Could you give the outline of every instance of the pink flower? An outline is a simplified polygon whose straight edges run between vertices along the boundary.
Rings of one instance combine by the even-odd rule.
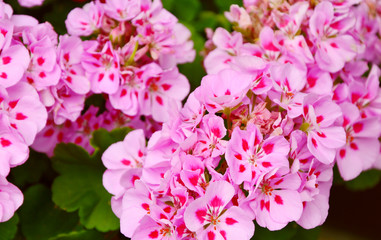
[[[18,0],[19,4],[24,7],[28,7],[28,8],[42,5],[44,1],[45,0]]]
[[[118,142],[111,145],[104,153],[102,157],[102,160],[107,169],[103,176],[103,184],[107,190],[117,198],[123,195],[126,190],[133,187],[135,181],[141,177],[142,168],[144,164],[146,149],[145,144],[146,146],[143,130],[139,129],[128,133],[123,141],[124,142]]]
[[[333,162],[338,148],[342,147],[345,143],[345,133],[343,128],[334,125],[335,121],[342,116],[339,106],[332,102],[328,96],[318,98],[315,95],[311,94],[304,98],[303,107],[303,116],[305,121],[301,127],[303,131],[307,132],[308,137],[307,144],[308,148],[313,155],[322,163],[329,164]]]
[[[282,228],[292,221],[297,221],[300,217],[302,213],[303,207],[300,195],[297,190],[300,187],[301,181],[298,175],[288,173],[287,168],[282,168],[280,169],[275,169],[260,178],[257,183],[254,190],[249,197],[254,199],[250,203],[250,207],[254,212],[256,217],[256,221],[260,226],[268,228],[270,230],[278,230]]]
[[[309,24],[311,34],[317,41],[317,49],[315,58],[317,63],[320,68],[330,72],[336,72],[343,68],[345,63],[352,60],[356,55],[357,49],[357,45],[352,36],[345,34],[346,30],[352,27],[355,22],[350,19],[339,20],[334,18],[334,7],[330,2],[324,1],[317,5],[311,18]]]
[[[117,54],[113,48],[111,42],[108,40],[101,50],[102,51],[97,51],[96,48],[98,44],[96,43],[88,49],[85,49],[85,53],[82,57],[82,65],[85,70],[88,77],[91,83],[91,90],[95,93],[106,93],[111,94],[115,93],[118,89],[120,80],[119,65],[119,58]],[[89,46],[94,43],[93,42],[88,42]]]
[[[343,126],[346,132],[346,145],[338,151],[336,155],[338,168],[343,179],[347,181],[355,178],[363,171],[371,168],[377,159],[379,153],[380,143],[378,139],[381,134],[381,127],[378,117],[369,117],[361,120],[359,111],[355,105],[348,103],[344,103],[340,105],[343,112]]]
[[[23,196],[21,191],[15,186],[7,181],[5,177],[1,176],[0,177],[0,222],[5,222],[9,220],[14,214],[16,210],[20,207],[23,201]]]
[[[185,211],[184,216],[184,220],[187,228],[191,231],[196,232],[198,237],[201,239],[231,239],[235,238],[244,239],[250,239],[254,232],[254,225],[251,219],[246,216],[243,210],[235,206],[228,207],[228,205],[235,193],[233,186],[229,183],[225,181],[217,181],[209,184],[208,188],[206,189],[205,196],[197,199],[191,203],[189,205]]]
[[[211,74],[204,77],[201,82],[201,85],[195,93],[196,95],[205,106],[209,113],[214,113],[227,108],[232,108],[236,106],[242,99],[251,86],[253,80],[250,75],[241,73],[231,69],[226,69],[216,74]]]
[[[69,13],[65,22],[67,30],[70,35],[79,36],[88,36],[101,27],[103,17],[103,13],[102,9],[97,2],[91,2],[84,5],[83,8],[75,8]]]
[[[152,63],[142,67],[136,74],[138,78],[142,80],[145,87],[143,92],[139,95],[141,114],[148,115],[152,115],[153,119],[157,121],[163,122],[169,119],[169,112],[170,108],[178,108],[182,99],[188,94],[190,86],[186,78],[181,74],[180,74],[176,68],[169,70],[163,70],[159,65]]]
[[[280,166],[288,167],[289,164],[287,158],[289,150],[289,143],[281,136],[271,137],[263,141],[263,137],[260,131],[253,123],[247,126],[246,130],[242,130],[237,127],[234,129],[230,140],[227,145],[226,160],[228,164],[231,178],[235,184],[240,184],[244,181],[251,182],[256,182],[259,177],[275,168],[282,167]]]

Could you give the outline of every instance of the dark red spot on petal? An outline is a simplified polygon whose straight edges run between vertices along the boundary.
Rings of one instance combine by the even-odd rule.
[[[23,120],[27,119],[27,115],[26,117],[25,115],[21,113],[17,113],[16,115],[16,119],[19,120]]]
[[[363,130],[363,123],[356,123],[353,125],[353,129],[355,133],[357,133]]]
[[[109,75],[109,78],[112,80],[110,81],[114,81],[115,75],[113,73]]]
[[[318,132],[317,131],[317,135],[322,138],[326,138],[326,135],[325,134],[321,132],[322,133]]]
[[[244,139],[242,139],[242,147],[244,151],[250,150],[249,149],[248,142]]]
[[[3,57],[2,60],[4,65],[6,65],[10,63],[12,59],[10,58],[12,57],[7,56],[5,57]]]
[[[2,78],[7,79],[7,74],[4,72],[2,72],[0,76]]]
[[[171,88],[171,85],[167,84],[163,84],[161,85],[163,89],[163,90],[167,91],[168,90]]]
[[[45,60],[43,57],[39,57],[37,60],[38,65],[41,66],[44,64]]]
[[[356,93],[352,93],[351,97],[352,99],[352,103],[354,103],[358,101],[358,99],[362,96],[360,94]]]
[[[129,166],[131,163],[132,162],[126,159],[122,159],[124,160],[121,160],[121,163],[127,166]]]
[[[272,153],[274,145],[273,143],[268,143],[270,144],[265,144],[263,147],[264,152],[267,154],[268,154]]]
[[[357,144],[353,143],[351,143],[350,146],[353,150],[358,150],[358,148]]]
[[[346,154],[346,150],[345,149],[341,149],[339,152],[340,157],[343,158],[344,158]]]
[[[216,137],[221,138],[222,136],[220,135],[222,135],[219,128],[212,128],[211,131]]]
[[[126,89],[122,89],[120,96],[121,97],[125,96],[127,94],[127,90]]]
[[[147,211],[151,210],[150,209],[149,204],[145,203],[144,203],[140,206]]]
[[[104,73],[100,73],[98,76],[98,82],[100,82],[104,77]]]
[[[274,185],[278,185],[283,182],[283,179],[279,179],[278,181],[274,183]]]
[[[241,172],[241,173],[245,171],[246,169],[244,165],[240,165],[239,168],[239,172]]]
[[[225,95],[231,95],[231,93],[229,89],[227,89],[225,93]]]
[[[171,211],[171,207],[168,206],[163,209],[165,211],[163,212],[170,213]]]
[[[311,140],[314,147],[317,148],[318,144],[317,146],[317,142],[313,137]]]
[[[283,200],[279,195],[275,195],[275,198],[274,199],[277,204],[282,205],[283,205]]]
[[[235,157],[236,158],[239,160],[242,160],[242,155],[241,154],[238,154],[234,155]]]
[[[194,186],[196,186],[198,182],[198,176],[196,175],[193,176],[189,178],[190,183]]]
[[[67,82],[72,83],[72,77],[68,76],[67,75],[66,81],[69,81]]]
[[[204,223],[205,218],[206,214],[206,209],[200,209],[198,210],[197,210],[195,214],[196,214],[196,218],[201,222],[199,223]]]
[[[238,222],[239,221],[237,221],[234,219],[229,217],[227,218],[226,218],[225,222],[227,223],[225,224],[232,225]]]
[[[156,230],[149,233],[151,234],[147,235],[152,239],[158,238],[159,234],[158,230]]]
[[[9,107],[13,109],[14,108],[15,108],[19,100],[14,100],[16,101],[12,101],[8,103]]]
[[[70,58],[70,57],[69,53],[65,53],[63,57],[65,61],[66,60],[68,62]]]
[[[211,231],[210,230],[207,234],[208,240],[215,240],[215,233]]]
[[[83,140],[84,139],[80,136],[78,136],[75,140],[74,142],[77,144],[80,144]]]
[[[338,48],[337,44],[333,42],[329,44],[334,48]]]
[[[322,122],[324,119],[325,118],[321,115],[319,116],[317,116],[316,121],[318,124]]]
[[[143,155],[142,151],[139,150],[138,153],[138,155],[140,158],[144,156]]]
[[[266,168],[270,167],[273,165],[269,162],[262,162],[262,166]]]
[[[46,76],[47,75],[43,72],[40,72],[39,75],[40,78],[45,78]]]
[[[221,199],[217,196],[215,196],[210,202],[210,206],[215,207],[219,207],[223,205],[224,204],[222,200],[223,199]]]
[[[227,240],[226,233],[224,230],[221,230],[220,232],[221,236],[225,239],[223,240]]]
[[[1,138],[0,142],[3,147],[7,147],[11,145],[12,143],[7,139]]]
[[[156,101],[161,105],[163,105],[163,101],[161,97],[160,96],[156,96]]]

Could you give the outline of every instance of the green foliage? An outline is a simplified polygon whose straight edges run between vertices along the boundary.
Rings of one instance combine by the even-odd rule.
[[[60,174],[54,181],[52,186],[53,200],[57,205],[68,212],[72,212],[78,210],[80,221],[86,228],[90,229],[94,228],[102,232],[119,229],[119,221],[112,211],[110,202],[111,196],[104,188],[102,182],[102,178],[105,168],[102,163],[101,158],[102,153],[110,145],[115,142],[122,140],[129,129],[117,129],[110,132],[104,129],[100,129],[94,132],[91,142],[96,149],[94,154],[90,156],[84,149],[74,144],[60,144],[56,147],[54,156],[52,160],[54,169]]]
[[[178,0],[173,3],[172,10],[172,12],[177,16],[179,20],[188,21],[192,21],[196,17],[199,12],[201,8],[201,4],[199,0],[182,0],[180,1]]]
[[[105,239],[103,235],[100,233],[96,231],[90,230],[83,230],[81,231],[74,231],[69,233],[61,234],[55,237],[48,239],[51,240],[103,240]]]
[[[374,187],[380,182],[381,178],[381,171],[379,170],[370,170],[363,172],[356,178],[350,181],[346,182],[345,181],[345,186],[349,189],[355,191],[360,191],[369,189]]]
[[[61,144],[56,147],[53,159],[53,168],[61,174],[54,181],[52,186],[53,200],[59,207],[69,212],[79,210],[79,215],[80,221],[86,228],[90,229],[95,228],[100,231],[104,232],[119,229],[119,221],[111,210],[110,195],[104,188],[102,184],[102,176],[105,169],[102,165],[100,158],[93,158],[82,148],[74,144]]]
[[[35,240],[48,239],[58,234],[71,231],[79,222],[76,214],[63,211],[56,207],[51,200],[51,190],[41,184],[37,184],[27,189],[24,193],[25,201],[19,211],[20,217],[21,229],[24,236],[29,240]]]
[[[286,227],[281,230],[277,231],[271,231],[265,228],[260,227],[256,223],[255,227],[255,231],[254,235],[252,239],[255,240],[317,240],[319,236],[320,228],[316,228],[311,230],[308,230],[304,229],[295,223],[293,222],[294,223],[289,223]]]
[[[219,8],[220,12],[228,11],[230,9],[230,5],[235,4],[242,6],[242,2],[244,1],[241,0],[214,0],[215,3],[218,8]]]
[[[10,181],[14,184],[21,188],[31,184],[35,184],[41,182],[45,180],[49,181],[55,177],[55,172],[51,169],[50,159],[44,154],[36,152],[31,149],[29,157],[27,161],[23,165],[13,168],[11,172]]]
[[[17,214],[11,218],[11,219],[6,222],[0,223],[0,240],[10,240],[14,239],[18,229],[19,218]]]

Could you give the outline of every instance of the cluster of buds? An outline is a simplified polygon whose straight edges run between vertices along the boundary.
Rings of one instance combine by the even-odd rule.
[[[123,141],[111,145],[105,152],[102,159],[107,169],[103,177],[104,186],[112,195],[112,209],[121,221],[121,233],[133,239],[250,239],[254,233],[254,220],[259,226],[274,230],[280,230],[293,220],[307,230],[322,225],[328,215],[329,194],[333,178],[333,168],[336,163],[344,180],[354,179],[364,170],[380,167],[380,138],[381,94],[379,86],[381,41],[380,36],[380,7],[376,1],[343,0],[301,1],[268,1],[246,0],[243,8],[234,4],[226,15],[233,24],[235,31],[231,33],[221,28],[208,32],[210,38],[206,45],[204,64],[208,74],[202,79],[201,84],[188,98],[181,111],[173,111],[170,120],[164,123],[162,130],[155,132],[146,143],[143,131],[137,130],[130,132]]]

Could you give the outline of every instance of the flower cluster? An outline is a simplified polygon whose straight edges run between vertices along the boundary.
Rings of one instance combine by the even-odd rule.
[[[37,19],[26,15],[15,15],[9,5],[0,0],[0,156],[0,221],[7,221],[21,204],[23,198],[21,192],[6,180],[11,168],[24,163],[29,155],[28,145],[51,156],[56,145],[61,142],[71,142],[82,146],[90,152],[94,151],[88,142],[92,132],[99,128],[111,129],[123,126],[144,129],[147,136],[161,128],[161,123],[169,118],[169,111],[180,108],[181,102],[189,92],[189,84],[185,76],[179,73],[177,64],[192,61],[195,55],[193,44],[189,39],[190,33],[175,17],[163,8],[160,0],[110,1],[97,1],[86,4],[82,9],[78,8],[69,13],[66,23],[70,35],[58,36],[49,22],[39,23]],[[94,106],[85,106],[85,100],[97,93],[105,103],[105,111],[99,112]],[[23,5],[30,7],[43,1],[20,1]],[[82,36],[91,36],[86,40],[81,40]]]
[[[140,0],[130,1],[96,1],[85,4],[83,8],[72,9],[67,18],[66,23],[69,35],[60,36],[57,48],[57,65],[61,72],[59,83],[53,84],[53,94],[41,94],[47,101],[52,99],[51,107],[53,116],[49,118],[48,125],[38,136],[33,148],[51,156],[57,143],[64,142],[72,142],[85,147],[91,153],[93,149],[89,144],[89,138],[93,130],[99,128],[111,129],[116,126],[126,126],[136,129],[143,128],[149,136],[161,127],[161,123],[167,120],[172,109],[180,108],[181,102],[189,92],[189,82],[177,69],[177,64],[192,61],[195,55],[193,48],[193,42],[189,41],[190,33],[184,26],[177,22],[176,18],[162,7],[161,1],[144,1]],[[106,101],[106,111],[102,113],[92,109],[89,114],[83,113],[85,98],[93,94],[97,94]],[[83,41],[79,37],[85,37],[91,39]]]
[[[206,56],[204,64],[208,74],[202,79],[200,87],[190,94],[183,108],[172,113],[170,120],[164,123],[162,130],[154,133],[146,143],[143,131],[137,130],[130,132],[123,141],[111,145],[105,152],[102,159],[107,169],[103,177],[104,186],[112,195],[112,209],[121,220],[121,233],[133,239],[250,239],[254,233],[253,219],[259,226],[278,231],[294,220],[304,228],[309,229],[321,225],[327,217],[329,205],[328,200],[333,177],[333,166],[337,163],[340,173],[345,180],[353,179],[363,171],[380,165],[379,161],[381,126],[380,90],[379,86],[380,70],[377,66],[380,62],[380,7],[376,1],[266,1],[246,0],[243,7],[233,5],[226,16],[233,23],[235,31],[231,33],[219,27],[214,33],[209,31],[210,40],[206,44]]]
[[[29,150],[28,146],[32,144],[37,134],[45,125],[47,117],[47,112],[44,105],[40,101],[39,95],[35,89],[25,81],[25,77],[29,70],[29,66],[33,64],[29,51],[25,46],[23,41],[25,32],[28,27],[22,24],[29,20],[28,17],[22,16],[14,15],[11,7],[7,4],[1,1],[0,4],[0,222],[7,221],[13,216],[14,212],[21,204],[23,200],[23,196],[20,190],[15,186],[7,181],[6,178],[11,170],[9,169],[24,163],[27,159],[29,155]]]
[[[176,65],[194,60],[195,54],[192,42],[188,40],[191,32],[181,24],[177,22],[177,18],[162,7],[161,1],[125,0],[110,0],[108,1],[97,1],[86,4],[83,8],[76,8],[69,13],[66,23],[69,34],[76,36],[90,36],[91,40],[83,41],[84,53],[82,57],[82,66],[87,77],[90,81],[91,91],[95,93],[103,93],[107,95],[113,108],[120,110],[127,115],[132,116],[141,115],[152,116],[155,121],[162,122],[168,120],[170,108],[178,108],[181,102],[189,92],[189,84],[186,78],[178,72]]]

